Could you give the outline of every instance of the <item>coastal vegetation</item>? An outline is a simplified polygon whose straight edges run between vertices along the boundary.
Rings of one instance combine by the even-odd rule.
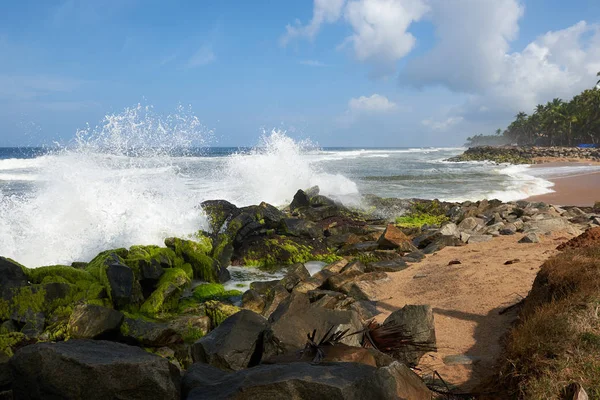
[[[600,144],[600,82],[595,88],[585,90],[568,101],[557,98],[544,104],[538,104],[531,114],[524,112],[519,112],[505,130],[498,129],[493,135],[478,134],[468,138],[466,145],[470,147],[513,144],[521,146],[576,146],[580,144]]]

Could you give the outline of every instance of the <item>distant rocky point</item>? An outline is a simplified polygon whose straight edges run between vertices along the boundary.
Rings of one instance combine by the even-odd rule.
[[[473,161],[489,161],[498,163],[521,164],[533,164],[551,161],[600,161],[600,149],[596,148],[562,147],[526,147],[504,146],[482,146],[467,149],[463,154],[447,159],[446,161],[456,162]]]

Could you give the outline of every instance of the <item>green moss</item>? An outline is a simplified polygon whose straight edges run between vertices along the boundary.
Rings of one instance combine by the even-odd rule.
[[[194,343],[205,335],[205,332],[201,329],[199,327],[195,327],[190,321],[182,335],[184,342],[190,344]]]
[[[395,222],[397,226],[405,228],[419,228],[425,225],[440,225],[444,222],[449,220],[446,216],[442,215],[437,215],[418,213],[419,214],[414,214],[397,217]]]
[[[35,284],[57,282],[75,284],[80,281],[92,281],[96,279],[87,271],[68,266],[60,265],[56,265],[54,266],[49,266],[32,269],[27,270],[27,274],[30,281]]]
[[[0,334],[0,351],[7,355],[8,357],[12,357],[14,353],[13,352],[13,347],[23,341],[26,340],[26,336],[22,333],[18,332],[11,332],[13,333]]]
[[[13,293],[11,309],[21,316],[31,315],[30,314],[44,311],[46,291],[41,286],[27,286],[16,289]]]
[[[212,242],[210,238],[202,237],[197,241],[185,240],[177,238],[170,238],[165,240],[165,244],[170,248],[174,250],[175,254],[190,264],[193,270],[193,277],[202,280],[209,282],[218,282],[218,278],[215,266],[215,260],[208,255],[212,250]]]
[[[278,266],[287,264],[302,263],[309,261],[322,261],[327,263],[331,263],[340,259],[340,257],[331,252],[323,253],[316,251],[310,246],[297,243],[289,238],[281,237],[266,239],[260,247],[260,250],[252,251],[248,251],[242,260],[243,265],[263,267]]]
[[[215,283],[209,283],[200,285],[194,289],[193,294],[194,298],[198,301],[203,302],[210,300],[224,300],[228,299],[232,297],[241,296],[242,292],[235,290],[230,290],[226,291],[223,285]]]
[[[213,300],[205,303],[206,314],[211,320],[213,327],[216,327],[222,323],[226,319],[230,316],[240,311],[240,308]]]
[[[132,246],[129,250],[127,257],[124,258],[124,263],[132,269],[137,277],[139,277],[142,265],[147,264],[155,264],[160,265],[165,268],[180,267],[184,262],[182,258],[177,256],[172,249],[156,246]]]
[[[125,265],[124,259],[128,256],[128,249],[117,249],[115,250],[107,250],[97,255],[87,266],[85,270],[104,287],[109,298],[112,302],[112,296],[111,289],[106,272],[109,263],[114,262],[118,262]]]
[[[128,323],[126,322],[128,321],[123,321],[123,322],[120,327],[120,332],[121,332],[123,336],[129,336],[130,332],[130,328]]]
[[[159,281],[156,289],[142,305],[139,312],[149,315],[156,315],[163,312],[167,312],[177,308],[179,298],[185,287],[190,284],[190,279],[184,270],[177,268],[167,269]]]

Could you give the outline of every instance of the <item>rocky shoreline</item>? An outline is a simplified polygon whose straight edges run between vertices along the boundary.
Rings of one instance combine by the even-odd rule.
[[[469,148],[462,154],[448,159],[447,161],[455,162],[474,161],[489,161],[499,163],[522,164],[535,164],[550,159],[566,161],[571,160],[588,161],[592,161],[596,162],[600,161],[600,149],[594,148],[562,147],[525,147],[503,146],[483,146]]]
[[[412,368],[426,352],[435,350],[436,340],[432,309],[428,304],[415,304],[393,311],[381,325],[373,322],[381,296],[377,286],[392,274],[447,246],[460,246],[492,240],[495,236],[522,234],[522,243],[533,243],[554,230],[576,234],[600,224],[600,209],[552,206],[544,203],[487,201],[456,203],[410,199],[383,199],[368,195],[364,200],[367,211],[351,209],[320,194],[317,188],[297,192],[289,206],[282,210],[266,203],[240,208],[223,200],[207,201],[200,205],[210,222],[210,232],[198,232],[194,237],[165,239],[165,247],[142,246],[104,251],[88,263],[29,269],[12,260],[0,257],[0,399],[40,398],[205,399],[304,397],[355,399],[366,397],[428,399],[434,394]],[[230,279],[228,265],[253,265],[286,272],[281,280],[251,283],[249,291],[225,290],[223,283]],[[319,260],[325,266],[312,276],[303,263]],[[438,221],[432,226],[419,221]]]

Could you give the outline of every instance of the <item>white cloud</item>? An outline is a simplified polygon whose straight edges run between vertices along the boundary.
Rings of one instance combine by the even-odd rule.
[[[350,111],[355,112],[378,113],[383,113],[392,111],[396,109],[397,105],[386,97],[378,94],[374,94],[369,97],[363,96],[356,98],[352,98],[349,100],[348,107]]]
[[[312,67],[324,67],[328,66],[328,65],[324,63],[317,60],[303,60],[299,61],[299,65],[300,64]]]
[[[188,68],[194,68],[206,65],[211,63],[215,61],[216,57],[210,44],[205,44],[191,57],[185,65]]]
[[[297,37],[305,37],[311,40],[316,36],[320,29],[322,24],[327,23],[332,23],[336,21],[340,18],[343,7],[345,3],[345,0],[314,0],[313,16],[310,22],[303,26],[298,19],[293,26],[288,24],[286,27],[286,32],[280,39],[281,46],[286,46],[289,42],[291,40]]]
[[[465,119],[462,117],[450,117],[446,119],[441,121],[436,121],[431,119],[427,119],[422,121],[422,125],[427,127],[435,131],[444,131],[457,124],[463,121]]]
[[[381,76],[389,75],[395,71],[397,61],[406,55],[414,48],[416,41],[415,37],[407,31],[412,22],[420,20],[429,9],[423,0],[352,0],[347,4],[344,14],[345,19],[355,32],[345,40],[344,44],[351,43],[356,57],[359,61],[371,63],[375,67],[374,74]]]
[[[315,0],[312,19],[309,24],[303,26],[298,21],[294,26],[286,25],[286,32],[281,39],[281,44],[285,46],[294,38],[305,37],[312,40],[317,34],[323,24],[336,22],[343,17],[350,26],[354,32],[337,48],[344,48],[350,45],[357,60],[369,63],[374,67],[373,74],[377,76],[386,76],[395,72],[396,62],[407,54],[414,48],[416,41],[415,37],[407,31],[412,22],[420,20],[428,11],[428,7],[424,0],[348,0]]]

